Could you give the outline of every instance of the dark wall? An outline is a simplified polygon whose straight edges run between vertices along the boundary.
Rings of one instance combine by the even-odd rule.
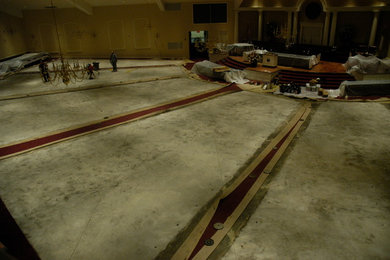
[[[263,40],[266,41],[272,41],[274,36],[276,36],[280,38],[282,38],[286,37],[287,32],[285,30],[287,26],[288,13],[287,12],[279,11],[267,11],[263,12]],[[272,35],[272,29],[276,29],[278,35]]]
[[[372,12],[339,12],[337,20],[337,27],[335,40],[335,44],[338,46],[361,45],[368,45],[371,29],[374,13]]]
[[[246,42],[256,40],[258,39],[258,12],[256,11],[243,11],[239,12],[239,34],[238,38],[239,42]]]
[[[378,56],[382,58],[387,57],[389,52],[390,46],[390,12],[381,12],[380,15],[378,23],[378,27],[377,32],[376,39],[375,43],[378,48]]]

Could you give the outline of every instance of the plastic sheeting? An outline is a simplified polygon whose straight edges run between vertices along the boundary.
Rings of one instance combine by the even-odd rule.
[[[349,57],[347,61],[344,65],[348,73],[354,76],[355,73],[370,74],[381,74],[390,73],[390,59],[386,59],[382,60],[374,56],[370,56],[366,57],[361,55],[357,55],[355,56]]]
[[[230,56],[242,56],[244,52],[248,51],[252,51],[254,50],[254,46],[253,44],[243,43],[234,43],[236,44],[231,44],[227,45],[227,51],[228,51]]]
[[[39,53],[27,53],[9,60],[3,61],[5,62],[0,62],[0,77],[3,76],[7,75],[9,73],[14,72],[20,70],[25,67],[25,66],[42,59],[43,60],[48,58],[49,54],[45,52],[41,52]]]
[[[262,50],[247,51],[243,52],[243,57],[244,61],[248,61],[249,60],[248,57],[250,55],[253,53],[255,53],[259,56],[261,56],[267,53],[269,51],[265,50],[262,49]]]
[[[208,77],[214,79],[218,79],[226,81],[226,82],[243,84],[249,81],[250,80],[245,79],[245,74],[243,71],[234,69],[230,69],[230,71],[224,72],[216,72],[212,69],[219,67],[221,67],[221,65],[206,60],[204,61],[195,63],[191,71],[194,73]]]

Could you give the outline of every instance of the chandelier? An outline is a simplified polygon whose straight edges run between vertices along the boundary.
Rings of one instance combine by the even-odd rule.
[[[59,54],[60,62],[58,63],[52,62],[52,68],[53,69],[49,70],[46,64],[44,69],[47,73],[45,77],[44,72],[41,73],[44,81],[49,82],[53,84],[64,83],[66,86],[70,83],[74,83],[78,82],[83,81],[87,74],[93,73],[89,67],[85,65],[81,66],[76,60],[72,65],[68,61],[64,59],[58,30],[56,14],[54,9],[57,8],[53,4],[53,0],[51,0],[51,5],[46,8],[52,9],[52,13],[55,26],[56,33],[58,44],[59,50]]]

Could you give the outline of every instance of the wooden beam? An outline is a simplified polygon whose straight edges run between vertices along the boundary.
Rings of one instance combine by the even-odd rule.
[[[156,3],[161,11],[165,11],[165,6],[162,0],[155,0],[156,2]]]
[[[76,8],[85,13],[89,15],[91,15],[93,14],[93,10],[92,6],[83,0],[64,0],[71,4]]]

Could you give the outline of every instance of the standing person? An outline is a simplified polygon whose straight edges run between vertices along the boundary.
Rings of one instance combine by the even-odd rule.
[[[39,65],[39,68],[42,76],[44,80],[44,82],[48,82],[50,77],[49,74],[48,66],[46,62],[42,62],[44,61],[42,59]]]
[[[113,50],[110,56],[110,63],[112,64],[113,68],[113,72],[116,72],[117,70],[117,63],[116,65],[117,61],[117,56]]]
[[[89,77],[89,79],[93,79],[95,75],[94,74],[93,69],[94,71],[94,68],[92,64],[88,64],[87,66],[87,70]]]

